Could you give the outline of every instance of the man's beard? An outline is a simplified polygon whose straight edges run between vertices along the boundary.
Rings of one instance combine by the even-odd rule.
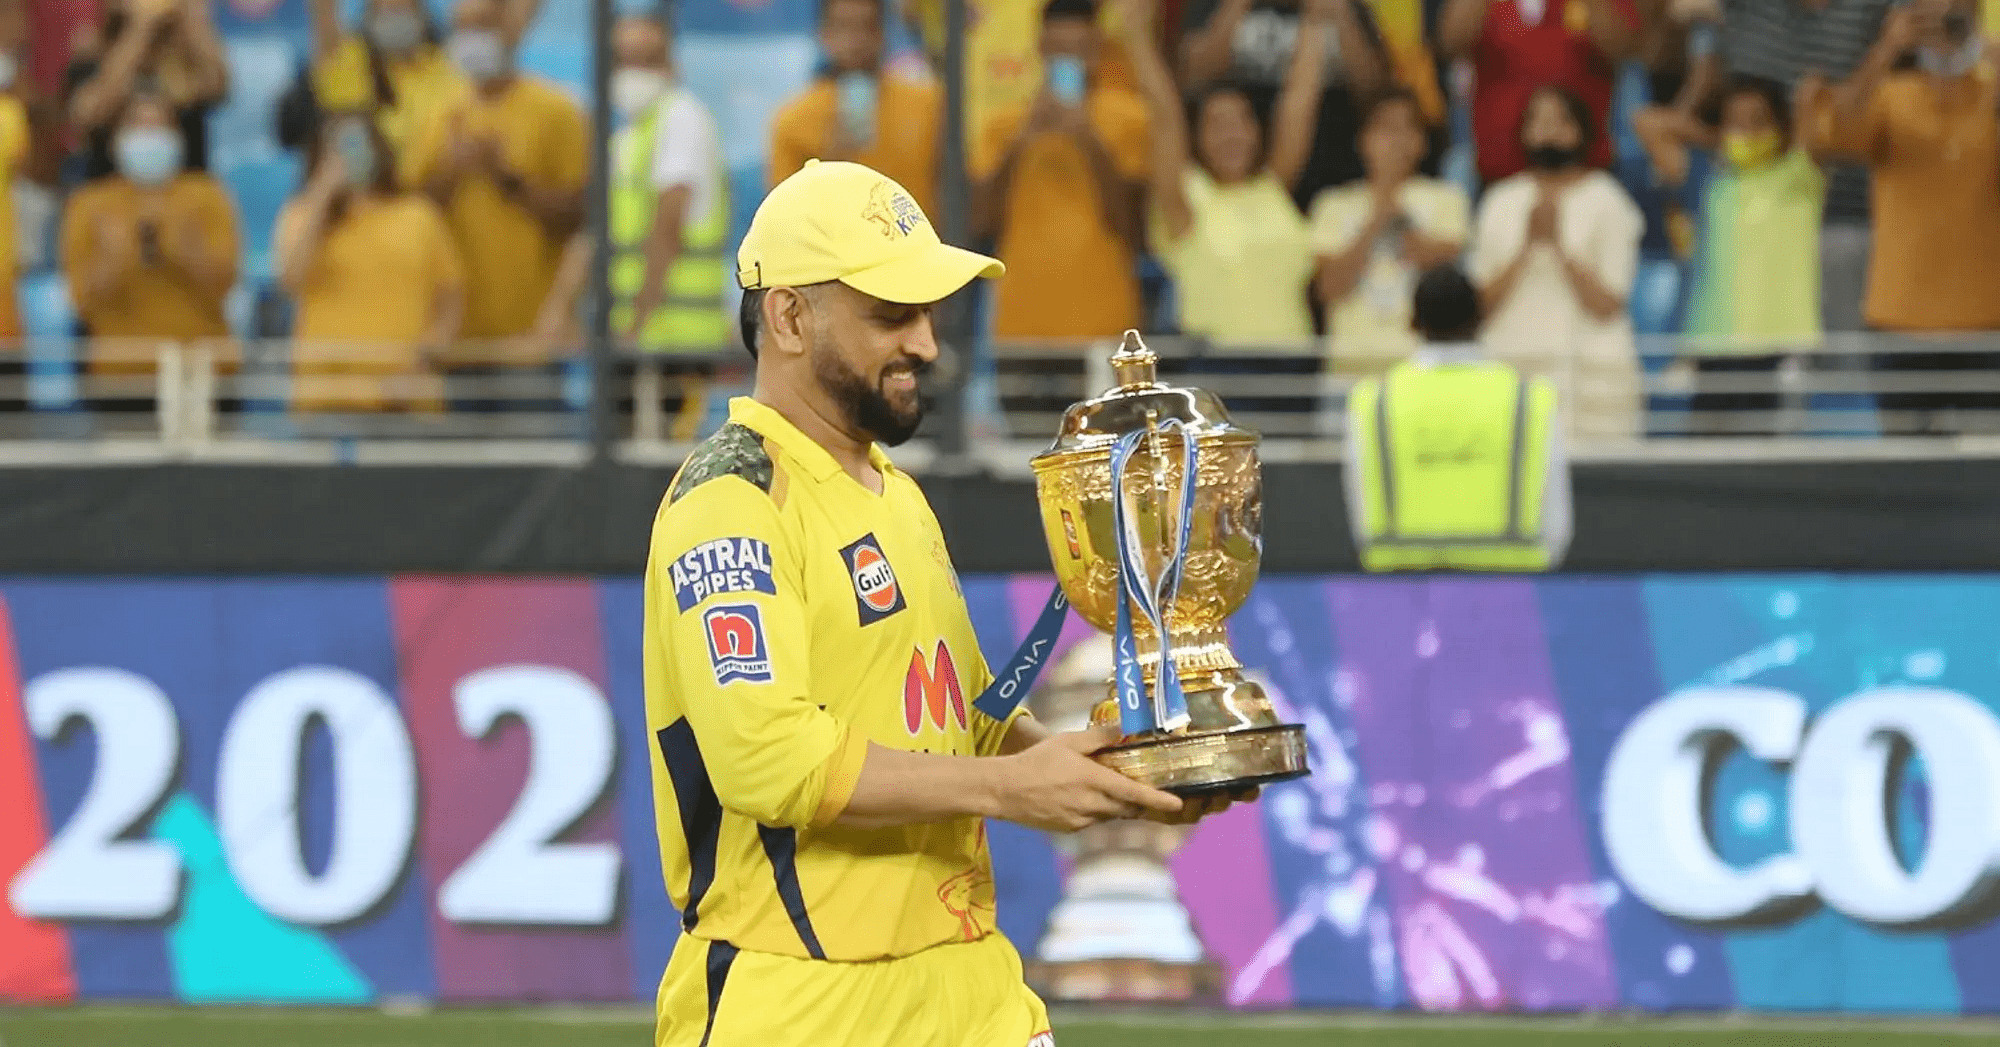
[[[881,391],[881,372],[872,383],[851,368],[831,348],[815,348],[814,373],[821,386],[854,428],[886,446],[900,446],[912,437],[922,421],[924,406],[920,391],[908,410],[898,410]],[[930,365],[912,357],[906,357],[883,369],[906,367],[920,379]]]

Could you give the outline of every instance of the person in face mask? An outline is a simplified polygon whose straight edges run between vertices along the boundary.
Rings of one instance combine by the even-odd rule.
[[[727,181],[714,121],[705,106],[674,82],[671,28],[662,18],[629,14],[614,24],[611,44],[616,65],[610,82],[613,105],[622,127],[613,140],[610,199],[612,331],[632,349],[674,357],[663,366],[680,387],[680,429],[691,439],[705,411],[704,395],[712,368],[705,358],[731,341],[723,277],[734,270],[721,257],[728,220]],[[590,270],[592,245],[587,235],[574,238],[535,328],[536,341],[554,352],[580,344],[579,305]]]
[[[614,26],[613,49],[618,65],[612,81],[613,98],[626,127],[613,142],[614,166],[611,211],[613,258],[613,329],[647,351],[706,353],[729,341],[722,250],[727,223],[726,181],[718,136],[711,115],[692,94],[675,86],[672,75],[671,34],[663,20],[627,15]]]
[[[235,281],[239,248],[234,212],[225,189],[210,174],[185,169],[185,149],[171,106],[163,97],[141,94],[132,100],[115,126],[112,143],[117,173],[91,181],[73,194],[67,206],[62,233],[63,264],[80,315],[91,336],[102,339],[149,339],[152,345],[104,344],[91,347],[92,369],[150,368],[157,341],[226,336],[222,300]]]
[[[279,279],[298,304],[293,351],[293,407],[301,411],[433,410],[440,406],[442,386],[431,360],[458,336],[464,305],[463,265],[442,214],[425,195],[398,189],[391,147],[375,122],[357,113],[334,117],[313,145],[309,183],[279,217],[275,254]]]
[[[480,366],[498,360],[494,339],[517,339],[531,333],[552,290],[565,246],[581,224],[589,160],[589,130],[583,110],[557,84],[514,70],[512,32],[503,0],[458,0],[446,50],[473,86],[436,111],[417,135],[404,173],[442,208],[466,266],[467,300],[463,338],[448,355],[452,365]],[[521,354],[509,346],[506,360],[518,360]]]
[[[1684,152],[1692,143],[1714,147],[1724,161],[1703,197],[1704,234],[1695,266],[1684,343],[1696,391],[1689,408],[1689,432],[1702,435],[1770,435],[1780,431],[1775,413],[1782,405],[1775,375],[1793,354],[1818,347],[1821,336],[1819,269],[1820,230],[1828,183],[1816,155],[1794,136],[1792,102],[1784,86],[1769,80],[1741,76],[1728,85],[1721,99],[1719,132],[1704,142],[1676,139],[1672,147]],[[1768,383],[1766,388],[1748,391],[1740,388],[1745,381]]]
[[[192,170],[207,168],[207,116],[228,95],[229,83],[224,47],[205,0],[114,0],[104,6],[103,21],[80,42],[63,79],[71,86],[66,103],[72,128],[86,136],[84,177],[93,179],[113,173],[112,128],[130,100],[141,94],[155,94],[173,106],[184,146],[185,165]]]
[[[2000,354],[1956,351],[1927,342],[1920,332],[2000,330],[2000,295],[1993,294],[1993,274],[2000,269],[2000,102],[1992,62],[1983,53],[1977,6],[1970,0],[1916,0],[1889,12],[1876,44],[1858,70],[1836,89],[1817,77],[1801,85],[1800,123],[1810,143],[1868,165],[1872,180],[1873,255],[1864,305],[1865,320],[1872,327],[1901,333],[1876,339],[1884,348],[1873,366],[1890,372],[2000,371]],[[1951,374],[1935,374],[1928,380],[1898,373],[1897,384],[1929,384],[1930,390],[1885,392],[1877,397],[1885,432],[1946,435],[1961,431],[2000,432],[2000,394],[1959,391],[1964,384]]]
[[[1495,183],[1480,202],[1469,266],[1485,300],[1488,320],[1482,340],[1494,355],[1524,372],[1576,383],[1563,391],[1575,414],[1577,434],[1588,439],[1628,439],[1640,432],[1637,357],[1625,303],[1635,275],[1644,218],[1615,178],[1585,163],[1598,134],[1588,106],[1577,95],[1557,86],[1542,86],[1529,97],[1517,135],[1530,169]]]
[[[466,86],[465,78],[441,46],[439,33],[423,0],[366,0],[359,23],[350,31],[341,25],[338,0],[310,0],[313,52],[310,83],[315,102],[322,111],[373,110],[384,134],[399,153],[407,148],[412,132],[428,114]]]
[[[926,211],[935,213],[937,154],[942,102],[937,87],[914,82],[882,67],[885,48],[885,0],[820,0],[817,39],[824,60],[819,77],[802,93],[788,102],[774,117],[769,148],[770,181],[774,185],[802,167],[807,159],[850,160],[871,166],[903,185]]]

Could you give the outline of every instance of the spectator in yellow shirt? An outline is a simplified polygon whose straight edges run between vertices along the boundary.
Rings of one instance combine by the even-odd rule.
[[[1041,90],[1031,104],[997,112],[984,127],[975,161],[974,222],[983,234],[995,237],[1009,276],[997,285],[994,333],[999,339],[1111,337],[1139,322],[1139,293],[1133,264],[1141,239],[1141,200],[1150,146],[1145,104],[1130,92],[1097,82],[1095,72],[1101,40],[1093,0],[1049,0],[1043,11],[1039,45],[1045,75]]]
[[[935,212],[941,101],[936,86],[908,80],[882,69],[885,46],[885,0],[821,0],[818,40],[829,61],[825,73],[774,117],[769,156],[769,181],[772,186],[799,170],[808,159],[847,160],[868,165],[903,185],[925,211]]]
[[[27,163],[32,148],[27,108],[16,93],[0,93],[0,185],[12,184]],[[0,207],[0,339],[20,338],[21,330],[15,288],[19,265],[19,244],[15,207]]]
[[[415,133],[425,125],[429,116],[467,89],[467,81],[441,45],[441,36],[424,0],[365,0],[359,31],[349,32],[340,25],[339,0],[311,0],[310,13],[314,59],[311,79],[314,101],[323,112],[373,111],[397,158],[405,156]],[[507,0],[503,10],[503,32],[508,40],[517,44],[535,16],[541,0]]]
[[[145,344],[92,346],[92,371],[149,370],[153,365],[155,342],[225,336],[223,300],[236,278],[239,254],[236,219],[226,191],[212,175],[183,169],[185,147],[171,102],[159,95],[141,94],[130,100],[117,124],[112,146],[117,173],[90,182],[70,198],[62,232],[63,264],[75,303],[89,336],[102,339],[145,339]]]
[[[562,90],[547,81],[515,71],[502,0],[459,0],[448,50],[473,87],[433,115],[417,138],[407,171],[442,208],[466,269],[465,341],[446,355],[449,364],[546,363],[527,338],[550,292],[565,244],[581,223],[588,166],[589,131],[584,113]]]
[[[334,117],[314,144],[310,181],[280,216],[276,239],[277,275],[298,304],[293,353],[293,404],[300,410],[376,410],[436,408],[441,398],[441,384],[429,357],[456,338],[464,309],[464,272],[442,214],[427,196],[397,189],[391,150],[377,123],[357,113]]]

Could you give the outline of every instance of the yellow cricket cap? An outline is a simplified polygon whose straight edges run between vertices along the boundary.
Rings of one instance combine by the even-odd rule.
[[[890,178],[860,163],[811,160],[773,188],[758,208],[738,252],[738,283],[744,290],[804,286],[837,279],[862,293],[900,304],[927,304],[947,297],[978,277],[999,277],[1005,268],[999,260],[942,243],[931,223],[907,191]]]

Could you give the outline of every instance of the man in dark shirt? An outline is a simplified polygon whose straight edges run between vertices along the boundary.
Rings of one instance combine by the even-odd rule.
[[[1291,61],[1306,3],[1325,3],[1335,25],[1317,131],[1308,162],[1294,190],[1295,199],[1305,209],[1320,189],[1354,180],[1363,174],[1357,149],[1360,103],[1387,83],[1392,73],[1386,46],[1368,6],[1358,0],[1191,0],[1186,10],[1182,54],[1183,86],[1196,87],[1225,76],[1243,82],[1259,112],[1268,115]]]

